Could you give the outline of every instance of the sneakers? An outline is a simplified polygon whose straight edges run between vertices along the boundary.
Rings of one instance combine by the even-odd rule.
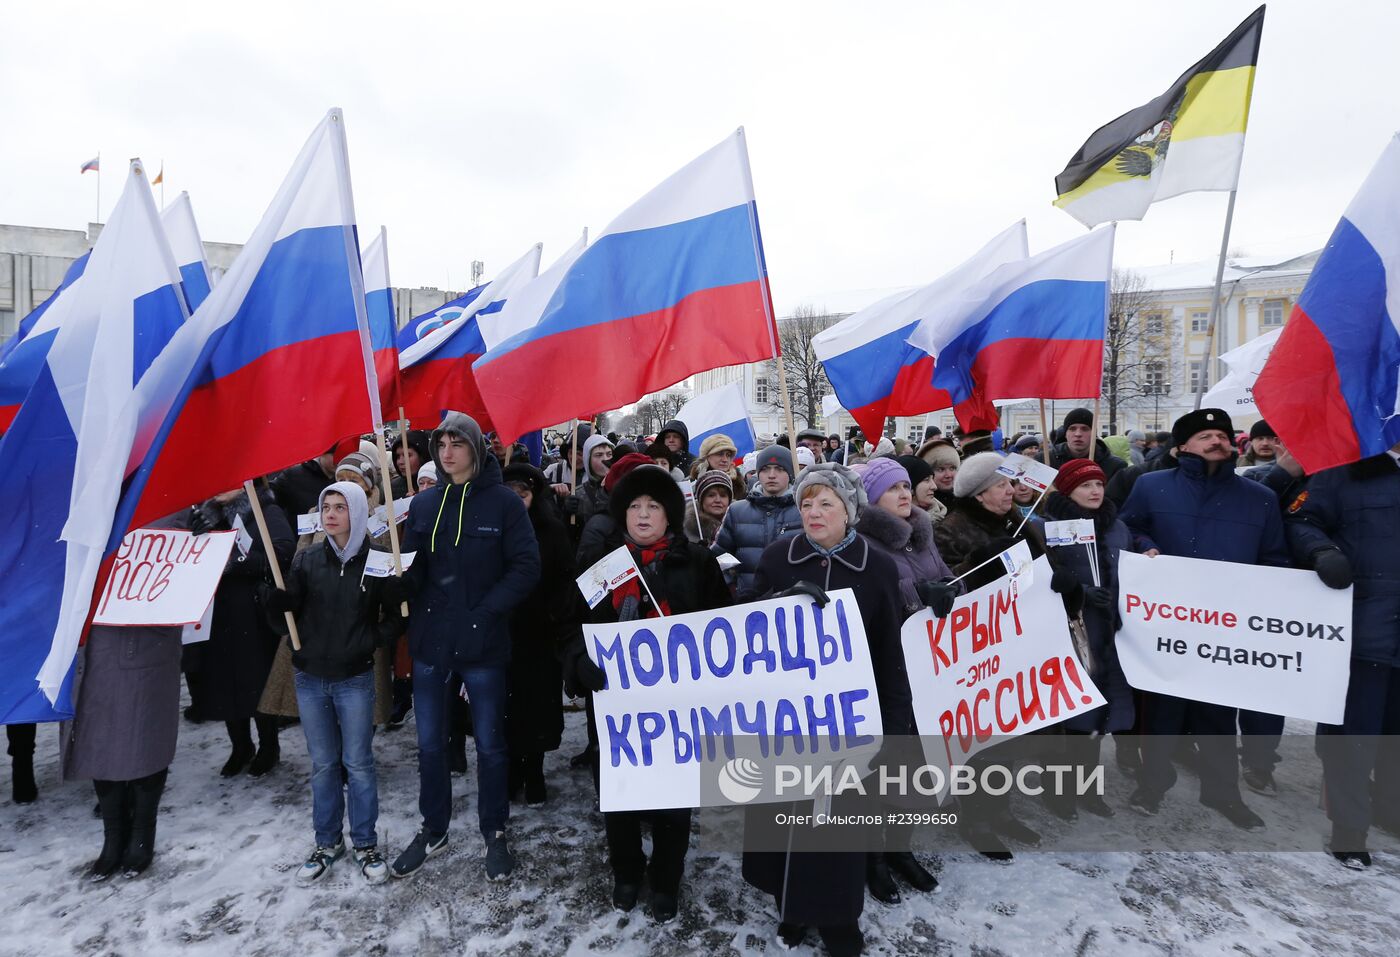
[[[420,829],[410,843],[399,855],[391,866],[391,873],[394,878],[406,878],[417,872],[423,865],[427,859],[446,849],[448,841],[446,833],[433,839],[425,830]]]
[[[1271,771],[1247,768],[1243,770],[1242,779],[1246,786],[1256,793],[1265,794],[1277,794],[1278,788]]]
[[[1265,826],[1264,820],[1241,801],[1234,801],[1217,803],[1202,801],[1203,805],[1212,809],[1221,814],[1234,825],[1242,829],[1249,830],[1259,829]]]
[[[388,863],[375,845],[363,848],[354,848],[354,858],[360,868],[362,874],[367,882],[372,885],[382,884],[388,879],[389,873]]]
[[[1372,864],[1371,855],[1366,849],[1367,839],[1366,832],[1342,828],[1334,825],[1331,839],[1325,848],[1341,865],[1351,870],[1362,871],[1370,868]]]
[[[328,872],[331,867],[345,852],[345,846],[342,838],[334,847],[316,847],[297,873],[295,878],[300,885],[309,885],[319,880]]]
[[[493,837],[487,838],[485,859],[487,878],[492,881],[498,881],[509,877],[514,868],[515,860],[508,846],[506,835],[501,831],[497,831]]]
[[[1345,851],[1329,850],[1330,854],[1345,868],[1358,871],[1368,870],[1372,865],[1371,854],[1367,851]]]

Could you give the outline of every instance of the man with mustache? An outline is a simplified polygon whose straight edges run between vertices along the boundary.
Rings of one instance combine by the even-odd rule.
[[[1178,462],[1177,468],[1143,474],[1133,486],[1119,516],[1137,538],[1140,550],[1150,557],[1160,554],[1211,560],[1288,567],[1290,563],[1277,496],[1271,489],[1235,474],[1234,427],[1222,409],[1200,409],[1182,416],[1172,427],[1172,442]],[[1156,693],[1145,694],[1142,769],[1129,805],[1144,814],[1155,815],[1177,776],[1172,763],[1173,735],[1194,734],[1200,757],[1200,801],[1243,829],[1262,828],[1264,821],[1242,802],[1239,786],[1239,764],[1235,734],[1238,709]]]

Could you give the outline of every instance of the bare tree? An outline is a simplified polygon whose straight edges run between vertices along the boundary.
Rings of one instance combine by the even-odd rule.
[[[656,396],[657,406],[664,422],[674,418],[690,399],[689,395],[682,392],[663,392]]]
[[[634,416],[637,422],[637,429],[642,434],[651,434],[658,431],[663,421],[655,399],[642,399],[635,407]]]
[[[1168,309],[1160,306],[1142,274],[1130,270],[1114,269],[1112,277],[1108,323],[1105,332],[1103,355],[1103,395],[1107,403],[1107,423],[1111,434],[1117,434],[1119,412],[1146,399],[1164,395],[1170,390],[1172,358],[1177,337]]]
[[[779,340],[793,414],[800,428],[819,424],[822,397],[832,391],[812,344],[813,339],[821,332],[846,316],[826,313],[809,306],[800,306],[789,316],[778,321]],[[783,407],[778,388],[777,361],[767,360],[759,370],[769,381],[770,407],[781,412]]]

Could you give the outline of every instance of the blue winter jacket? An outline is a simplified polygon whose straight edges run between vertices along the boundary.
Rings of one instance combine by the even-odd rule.
[[[755,487],[744,500],[734,503],[726,514],[712,550],[716,554],[729,553],[740,562],[736,597],[741,601],[750,600],[754,595],[755,575],[764,550],[779,539],[801,531],[801,517],[791,490],[777,496],[768,497],[755,482]]]
[[[1135,537],[1135,550],[1143,552],[1156,548],[1164,555],[1284,567],[1291,566],[1278,502],[1273,490],[1235,474],[1233,459],[1221,463],[1215,474],[1208,474],[1205,461],[1198,456],[1179,451],[1177,468],[1141,474],[1118,515]]]
[[[1287,536],[1298,565],[1311,568],[1318,551],[1338,547],[1350,561],[1354,572],[1352,657],[1400,668],[1400,467],[1390,455],[1383,454],[1348,465],[1323,471],[1311,476],[1302,504],[1287,518]]]
[[[503,485],[496,457],[486,454],[479,475],[463,485],[446,482],[414,496],[407,519],[402,549],[417,554],[405,579],[414,596],[410,601],[409,650],[416,661],[451,669],[509,664],[511,643],[508,627],[512,610],[530,595],[540,576],[539,549],[528,514],[518,494]]]

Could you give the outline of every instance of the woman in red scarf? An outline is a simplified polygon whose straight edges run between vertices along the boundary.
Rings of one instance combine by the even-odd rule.
[[[605,554],[625,544],[646,582],[646,589],[635,578],[616,589],[589,613],[595,623],[629,621],[708,610],[731,605],[732,599],[717,560],[704,547],[688,542],[683,532],[684,496],[669,472],[655,465],[640,465],[616,483],[609,500],[609,510],[616,526],[604,548]],[[661,924],[677,916],[679,889],[689,837],[691,808],[605,813],[610,862],[615,876],[613,904],[619,911],[630,911],[637,903],[644,872],[650,881],[650,917]],[[573,695],[581,687],[596,691],[603,688],[603,673],[586,654],[580,637],[569,649],[565,666],[566,689]],[[649,865],[642,848],[641,829],[644,821],[652,825],[653,853]]]

